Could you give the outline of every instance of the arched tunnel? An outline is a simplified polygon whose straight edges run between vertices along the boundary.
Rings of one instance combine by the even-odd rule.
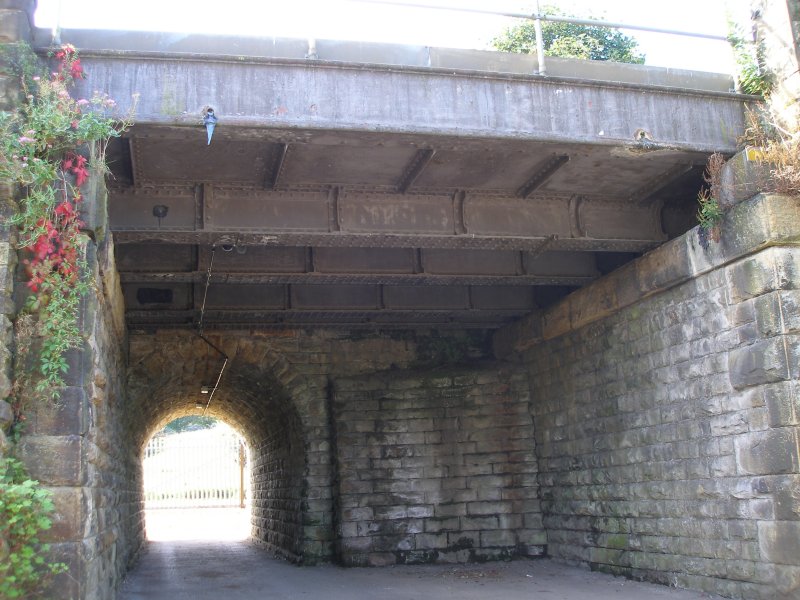
[[[200,414],[222,420],[238,431],[251,451],[251,539],[276,554],[296,562],[313,562],[320,558],[320,548],[314,548],[311,557],[306,554],[306,527],[315,521],[331,527],[331,508],[316,506],[316,513],[328,513],[324,516],[310,514],[308,500],[319,480],[308,476],[313,469],[308,463],[307,450],[315,435],[313,418],[307,410],[309,396],[322,392],[307,381],[302,383],[287,361],[244,337],[216,336],[202,337],[193,333],[132,339],[128,379],[129,402],[136,415],[132,431],[132,443],[139,456],[153,434],[175,418]],[[331,539],[330,530],[324,536],[314,531],[314,538]]]

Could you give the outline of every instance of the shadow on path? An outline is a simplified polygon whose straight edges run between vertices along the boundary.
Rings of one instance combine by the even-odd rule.
[[[694,600],[716,598],[708,595],[635,582],[565,566],[544,559],[470,565],[436,565],[346,569],[333,566],[299,567],[274,558],[251,542],[233,541],[162,541],[149,543],[147,551],[123,584],[120,600],[251,600],[256,599],[287,600],[324,598],[328,600],[479,600],[529,600],[538,598],[552,600]]]

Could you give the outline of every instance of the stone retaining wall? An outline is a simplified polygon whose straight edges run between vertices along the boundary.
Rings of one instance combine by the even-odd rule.
[[[525,374],[489,364],[466,370],[459,369],[430,372],[390,372],[365,378],[336,380],[334,410],[338,472],[338,530],[340,559],[347,565],[382,565],[398,563],[471,562],[541,555],[545,548],[538,494],[537,467]]]
[[[722,241],[703,249],[694,230],[573,296],[540,317],[537,328],[527,323],[528,340],[517,328],[513,344],[528,346],[521,359],[529,368],[544,520],[550,556],[619,574],[741,598],[796,598],[800,590],[800,471],[798,403],[800,368],[800,236],[795,229],[800,217],[800,201],[762,195],[731,209],[722,227]],[[508,330],[498,337],[499,350],[509,341]]]

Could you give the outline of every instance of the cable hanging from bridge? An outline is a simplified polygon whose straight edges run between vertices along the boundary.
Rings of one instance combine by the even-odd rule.
[[[210,392],[202,414],[205,415],[218,388],[229,359],[226,353],[206,338],[204,334],[204,321],[207,297],[211,279],[215,254],[216,250],[216,246],[212,244],[211,251],[211,255],[207,271],[204,291],[197,331],[198,335],[206,344],[223,357],[224,361],[214,385]],[[202,387],[201,393],[207,393],[206,389]]]

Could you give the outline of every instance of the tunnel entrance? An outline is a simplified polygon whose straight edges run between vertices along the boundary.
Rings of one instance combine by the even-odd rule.
[[[148,540],[184,540],[188,539],[221,540],[247,539],[250,534],[250,480],[248,450],[243,438],[232,428],[223,422],[213,418],[197,415],[175,419],[153,436],[146,446],[142,463],[144,479],[145,520]]]
[[[262,350],[259,354],[242,336],[212,336],[213,343],[232,358],[213,397],[202,383],[219,376],[219,361],[207,342],[195,333],[132,336],[128,390],[142,417],[135,425],[141,460],[141,476],[138,494],[144,508],[148,538],[163,537],[169,533],[153,531],[169,511],[190,507],[207,512],[203,524],[219,535],[230,536],[211,521],[213,516],[231,516],[219,510],[244,510],[249,516],[244,531],[254,542],[291,561],[304,559],[304,517],[307,507],[305,430],[297,405],[299,393],[279,375],[292,372]],[[187,531],[184,536],[201,539],[200,531]],[[168,528],[178,525],[166,518]],[[177,428],[190,431],[169,433]],[[171,450],[177,458],[167,458]]]

